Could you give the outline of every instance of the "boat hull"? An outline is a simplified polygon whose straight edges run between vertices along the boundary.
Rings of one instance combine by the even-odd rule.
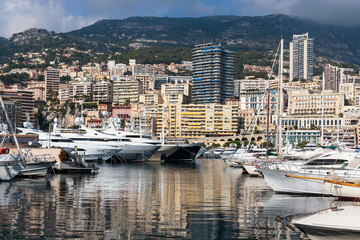
[[[167,144],[165,145],[161,145],[160,147],[155,154],[154,154],[147,160],[152,161],[165,161],[166,158],[171,155],[179,149],[180,147],[179,145],[171,144]]]
[[[298,228],[305,233],[312,239],[359,239],[360,235],[360,228],[359,224],[360,218],[360,210],[359,206],[349,206],[345,207],[337,208],[332,208],[322,211],[316,213],[308,216],[293,220],[293,224]]]
[[[243,165],[243,167],[247,172],[250,176],[259,176],[259,173],[257,169],[257,166],[253,165]]]
[[[9,181],[15,177],[15,176],[19,174],[22,169],[22,166],[15,164],[13,165],[1,165],[0,168],[0,181]]]
[[[350,186],[342,185],[331,183],[325,182],[325,189],[334,196],[341,200],[345,200],[352,201],[357,200],[355,201],[360,201],[360,187],[358,186]]]
[[[29,163],[27,164],[16,177],[44,177],[47,173],[50,167],[51,169],[57,161],[53,161],[51,162],[47,162]]]
[[[324,179],[324,176],[320,175],[287,171],[276,170],[268,169],[258,169],[263,175],[267,183],[275,192],[284,193],[300,194],[319,195],[327,196],[332,195],[327,191],[326,191],[323,179]],[[297,176],[295,177],[288,177],[290,176]]]
[[[149,145],[138,145],[140,146],[133,145],[129,145],[121,146],[122,150],[121,151],[117,153],[117,156],[122,160],[126,162],[143,162],[148,160],[151,156],[157,152],[160,147],[160,146],[148,144]]]
[[[176,151],[169,155],[168,155],[164,161],[164,162],[168,163],[183,162],[191,162],[195,161],[196,156],[203,144],[201,143],[195,143],[191,144],[180,144],[178,145],[179,147]]]

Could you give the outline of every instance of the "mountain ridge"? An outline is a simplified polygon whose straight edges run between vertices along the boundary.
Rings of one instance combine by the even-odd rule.
[[[15,34],[7,40],[0,42],[0,57],[9,56],[16,51],[26,51],[39,48],[46,39],[46,45],[62,47],[72,45],[84,48],[94,48],[102,51],[115,52],[124,48],[160,46],[182,46],[191,47],[196,44],[206,42],[220,43],[230,50],[241,51],[252,49],[259,50],[275,50],[282,35],[285,40],[285,47],[288,48],[288,44],[294,34],[300,34],[308,32],[310,37],[314,39],[314,50],[316,54],[336,60],[360,65],[360,26],[354,27],[346,27],[326,25],[307,19],[278,14],[273,15],[259,16],[252,17],[231,15],[223,16],[213,16],[193,18],[147,17],[132,17],[119,20],[113,19],[109,20],[103,19],[83,28],[66,33],[56,33],[48,31],[48,35],[40,29],[38,36],[26,38],[28,40],[14,42],[14,36],[20,40],[25,32]]]

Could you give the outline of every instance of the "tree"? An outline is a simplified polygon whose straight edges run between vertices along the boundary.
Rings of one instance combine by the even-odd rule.
[[[129,98],[127,98],[124,103],[125,106],[129,106],[130,104],[131,103]]]
[[[43,75],[39,75],[38,77],[38,81],[45,81],[45,76]]]
[[[60,81],[61,83],[65,83],[71,81],[71,77],[69,75],[65,75],[60,77]]]
[[[59,156],[60,161],[63,162],[68,161],[70,157],[69,153],[67,152],[63,149],[61,149]]]
[[[298,147],[302,149],[310,142],[304,141],[302,142],[297,144]]]

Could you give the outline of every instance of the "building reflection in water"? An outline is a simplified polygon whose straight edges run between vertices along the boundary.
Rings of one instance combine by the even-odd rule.
[[[65,238],[110,239],[180,238],[205,239],[260,238],[296,239],[303,238],[302,234],[290,231],[274,220],[281,204],[286,208],[292,200],[276,200],[274,206],[274,194],[268,188],[263,179],[243,176],[240,169],[229,168],[222,160],[202,159],[194,165],[162,165],[155,163],[139,165],[126,164],[118,165],[102,165],[98,175],[56,175],[49,179],[20,180],[0,184],[0,229],[2,236],[9,238]],[[299,198],[296,205],[312,204],[314,202]],[[289,207],[288,215],[294,211]],[[329,204],[324,203],[324,208]]]

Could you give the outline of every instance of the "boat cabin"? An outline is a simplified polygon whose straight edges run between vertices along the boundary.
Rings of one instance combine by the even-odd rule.
[[[9,154],[10,150],[9,148],[1,147],[0,148],[0,154]]]

